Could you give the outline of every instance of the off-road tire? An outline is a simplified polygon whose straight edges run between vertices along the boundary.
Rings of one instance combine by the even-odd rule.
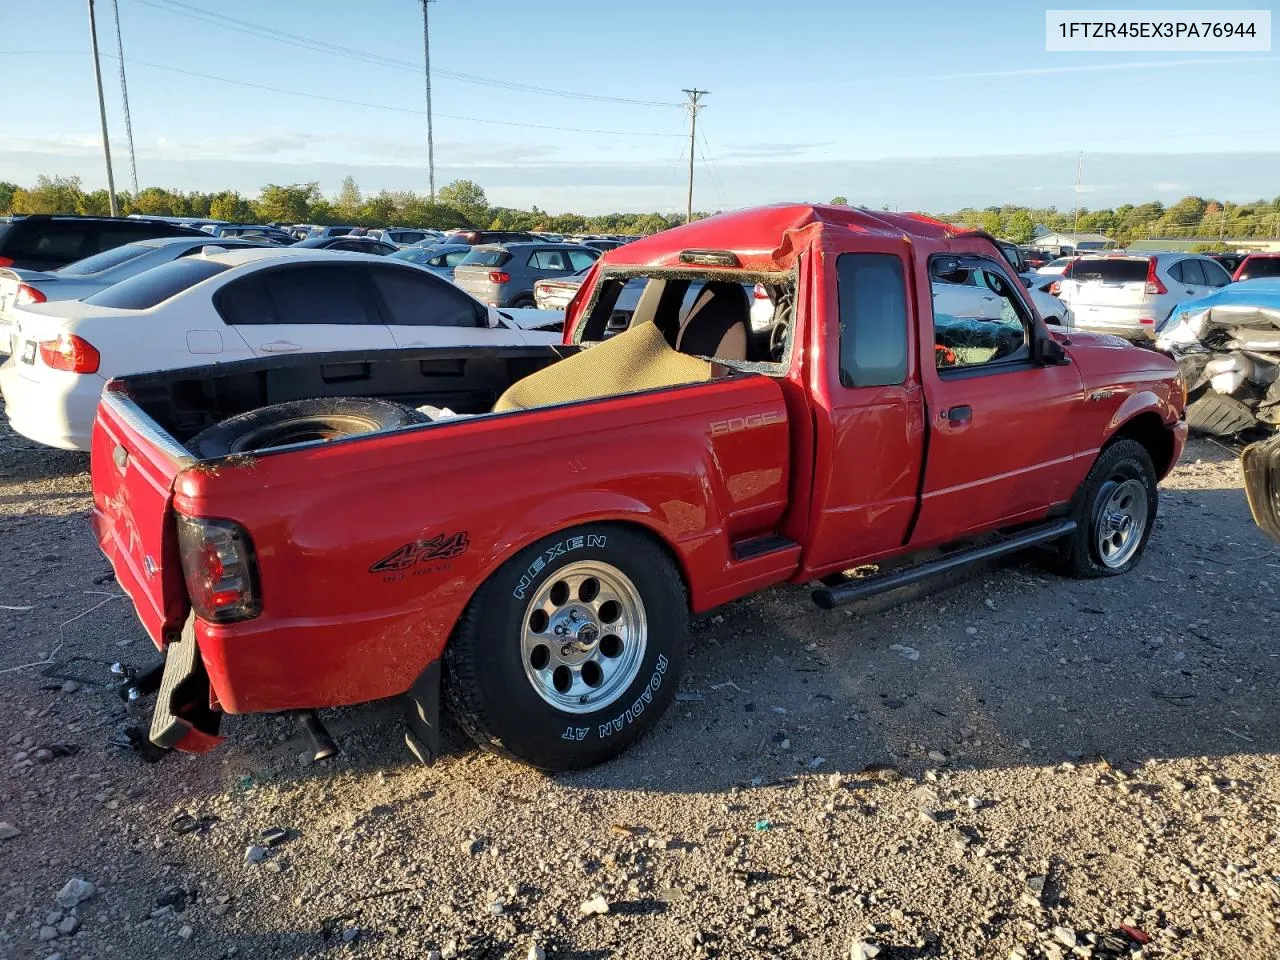
[[[1122,438],[1114,441],[1102,450],[1078,492],[1072,515],[1078,524],[1076,530],[1059,544],[1058,550],[1051,556],[1050,565],[1062,575],[1078,578],[1099,578],[1127,573],[1141,560],[1152,532],[1158,512],[1158,493],[1156,472],[1149,452],[1143,445],[1132,439]],[[1147,498],[1147,516],[1136,549],[1128,560],[1119,566],[1109,566],[1102,561],[1097,545],[1097,528],[1098,514],[1113,484],[1127,480],[1138,480],[1145,489]]]
[[[1231,437],[1258,425],[1258,420],[1250,408],[1235,397],[1222,394],[1209,388],[1188,405],[1186,412],[1188,426],[1191,431],[1216,437]]]
[[[627,749],[656,723],[673,698],[685,663],[688,632],[688,611],[685,586],[674,563],[658,544],[641,533],[619,525],[593,524],[564,530],[528,546],[496,570],[476,592],[459,622],[445,652],[444,698],[456,723],[484,749],[551,771],[585,768],[612,758]],[[642,600],[647,626],[644,653],[634,678],[615,701],[592,713],[574,713],[556,708],[537,692],[525,669],[522,636],[529,599],[555,578],[558,571],[584,560],[609,564],[630,579]]]
[[[198,433],[184,445],[200,459],[210,459],[271,448],[293,442],[322,439],[332,440],[424,422],[429,419],[410,407],[384,400],[362,398],[335,397],[304,399],[265,406],[228,418]]]

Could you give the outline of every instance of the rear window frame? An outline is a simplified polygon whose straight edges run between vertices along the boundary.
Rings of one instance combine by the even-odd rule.
[[[137,311],[150,310],[199,285],[220,275],[231,268],[228,264],[202,258],[182,257],[144,271],[110,286],[83,300],[86,304],[114,309]],[[187,272],[208,272],[203,276],[156,299],[148,298],[146,303],[121,304],[109,301],[120,299],[121,292],[126,294],[131,293],[135,287],[143,287],[148,280],[152,283],[178,271]]]
[[[1097,257],[1095,258],[1082,258],[1074,262],[1068,279],[1079,284],[1091,282],[1100,283],[1146,283],[1147,277],[1155,261],[1153,257]],[[1140,268],[1141,274],[1135,278],[1128,278],[1119,280],[1106,278],[1101,275],[1091,276],[1089,271],[1097,271],[1102,264],[1115,265],[1132,265]]]
[[[494,247],[473,247],[471,251],[467,253],[462,262],[458,263],[458,267],[471,266],[478,266],[493,269],[499,268],[509,263],[514,254],[509,249]],[[477,260],[472,260],[477,254],[484,255],[496,255],[499,259],[492,263],[484,263]]]
[[[51,271],[62,276],[81,278],[95,276],[143,256],[157,248],[142,245],[147,241],[136,241],[107,249],[70,263]],[[71,272],[70,268],[99,258],[104,258],[110,261],[105,265],[92,270]],[[112,255],[128,251],[130,255],[113,260]]]

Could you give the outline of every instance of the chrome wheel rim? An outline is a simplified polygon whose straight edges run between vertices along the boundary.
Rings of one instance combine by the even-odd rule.
[[[1095,546],[1099,561],[1105,566],[1112,569],[1120,567],[1133,558],[1141,543],[1149,517],[1149,500],[1146,486],[1138,479],[1129,479],[1122,481],[1112,480],[1103,485],[1098,501],[1100,505],[1094,521]]]
[[[525,674],[536,693],[548,704],[564,712],[579,714],[598,710],[617,700],[637,677],[646,650],[647,624],[643,603],[633,581],[612,565],[597,561],[580,561],[561,568],[539,588],[526,607],[521,634],[521,653]]]

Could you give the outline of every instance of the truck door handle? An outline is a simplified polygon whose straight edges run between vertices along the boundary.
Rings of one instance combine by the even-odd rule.
[[[267,352],[288,352],[302,349],[300,345],[290,341],[273,341],[262,344],[262,349]]]
[[[956,428],[966,426],[972,421],[972,408],[968,405],[953,406],[940,416],[941,425]]]

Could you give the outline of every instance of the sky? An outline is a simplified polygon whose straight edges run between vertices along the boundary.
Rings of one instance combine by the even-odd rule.
[[[1071,208],[1076,202],[1078,157],[1084,155],[1078,197],[1088,207],[1173,200],[1190,193],[1241,202],[1280,194],[1280,54],[1045,52],[1045,8],[1097,7],[1092,3],[817,0],[788,4],[755,0],[607,0],[591,5],[529,3],[524,0],[433,0],[430,10],[436,182],[475,179],[494,204],[559,212],[684,211],[689,151],[684,87],[706,88],[695,147],[695,208],[709,210],[788,200],[824,201],[841,194],[857,205],[938,211],[1005,203]],[[235,189],[252,196],[265,184],[315,181],[329,195],[351,174],[364,191],[428,188],[421,4],[418,0],[118,0],[139,182],[185,190]],[[11,106],[0,143],[0,179],[28,185],[41,173],[81,177],[86,190],[106,186],[85,0],[0,0],[0,86]],[[98,34],[117,187],[131,187],[111,0],[97,0]],[[1126,1],[1129,8],[1207,8],[1213,3]],[[1269,8],[1257,0],[1220,6]]]

